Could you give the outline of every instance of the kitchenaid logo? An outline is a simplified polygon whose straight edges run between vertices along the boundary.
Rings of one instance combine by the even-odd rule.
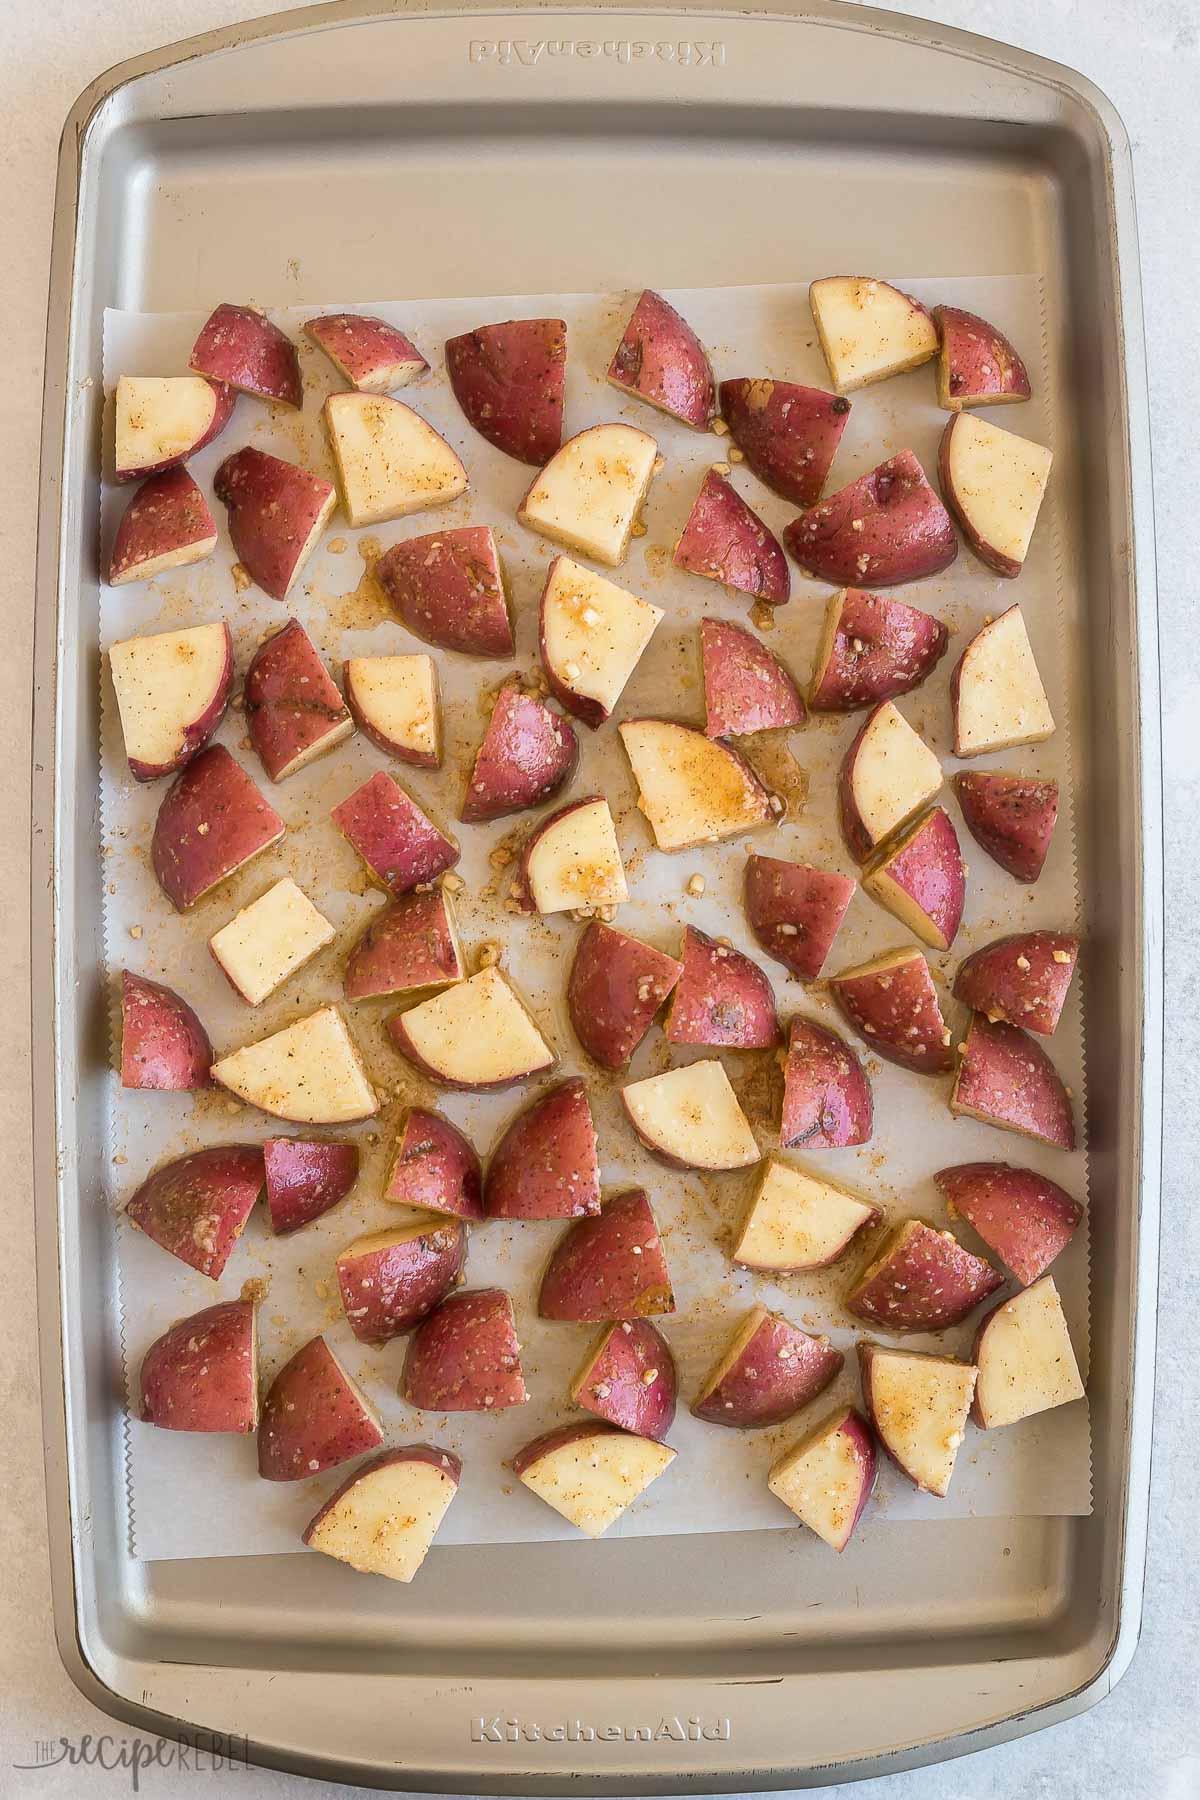
[[[638,1724],[605,1723],[601,1724],[586,1723],[578,1718],[549,1725],[510,1716],[477,1717],[471,1721],[470,1740],[476,1744],[653,1742],[668,1741],[677,1743],[730,1742],[731,1726],[729,1717],[715,1717],[707,1721],[697,1717],[681,1718],[674,1714]]]
[[[684,67],[724,67],[726,58],[724,42],[704,40],[558,40],[470,40],[469,61],[473,64],[513,65],[530,68],[551,60],[572,57],[584,59],[603,58],[623,64],[655,60]]]

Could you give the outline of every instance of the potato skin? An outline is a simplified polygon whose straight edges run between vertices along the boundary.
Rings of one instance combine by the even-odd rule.
[[[567,1005],[573,1028],[586,1053],[605,1068],[620,1069],[627,1065],[653,1022],[654,1017],[679,980],[683,965],[669,956],[598,921],[591,921],[580,936],[568,981]]]
[[[783,550],[773,533],[726,479],[711,469],[705,475],[672,558],[675,568],[731,586],[771,605],[785,604],[790,596],[790,574]]]
[[[260,1477],[274,1481],[303,1480],[378,1447],[384,1435],[320,1335],[305,1343],[277,1373],[264,1400],[258,1430],[258,1461]]]
[[[805,723],[805,706],[793,679],[779,659],[742,627],[725,621],[705,619],[701,625],[701,646],[707,735],[716,738],[797,727]]]
[[[330,811],[332,819],[375,876],[392,895],[400,898],[418,885],[433,881],[459,861],[459,847],[437,829],[405,791],[385,771],[378,772]]]
[[[708,358],[693,329],[662,296],[649,289],[642,291],[606,374],[610,383],[645,400],[696,430],[706,430],[715,410],[715,385]]]
[[[584,1364],[571,1387],[571,1399],[597,1417],[621,1429],[662,1441],[675,1418],[678,1373],[671,1350],[663,1336],[646,1318],[611,1323],[591,1347]]]
[[[408,1345],[401,1384],[402,1397],[413,1407],[433,1411],[495,1411],[524,1404],[528,1397],[522,1373],[511,1300],[503,1290],[491,1289],[458,1292],[445,1300],[418,1326]]]
[[[811,1336],[779,1315],[766,1312],[733,1365],[714,1383],[721,1362],[711,1371],[691,1409],[693,1415],[709,1423],[737,1429],[753,1429],[781,1423],[809,1404],[834,1380],[844,1364],[844,1356],[824,1339]]]
[[[915,1073],[937,1075],[950,1072],[955,1065],[951,1035],[942,1016],[935,986],[924,956],[915,950],[906,961],[879,974],[871,970],[845,972],[830,979],[830,989],[844,1017],[881,1057]]]
[[[1031,386],[1026,366],[1006,336],[977,315],[955,307],[936,305],[931,313],[939,332],[938,393],[939,405],[953,413],[974,405],[1022,401],[1031,398]]]
[[[890,1333],[940,1331],[960,1322],[1003,1283],[1003,1279],[986,1261],[967,1250],[948,1232],[938,1230],[923,1220],[908,1220],[894,1233],[882,1255],[875,1259],[845,1297],[845,1308],[860,1319]]]
[[[870,1082],[857,1056],[837,1034],[799,1015],[791,1020],[784,1070],[784,1089],[780,1135],[781,1147],[814,1149],[847,1147],[870,1142],[873,1126],[873,1100]]]
[[[572,776],[578,757],[578,739],[570,722],[534,696],[511,684],[501,687],[476,758],[460,813],[464,823],[486,822],[537,806],[557,793]]]
[[[448,1120],[425,1108],[410,1108],[399,1137],[384,1200],[477,1221],[485,1216],[482,1198],[482,1166],[477,1151],[461,1131]]]
[[[977,1012],[972,1018],[951,1102],[952,1112],[965,1112],[1063,1149],[1075,1149],[1076,1135],[1070,1099],[1053,1063],[1033,1038],[1010,1024],[992,1022]]]
[[[494,447],[522,462],[540,468],[561,447],[566,359],[566,323],[559,318],[520,319],[484,326],[448,340],[445,345],[446,367],[451,388],[468,422]]]
[[[579,1220],[570,1226],[554,1250],[541,1285],[537,1309],[543,1318],[582,1322],[618,1320],[674,1311],[675,1305],[666,1262],[654,1217],[643,1189],[631,1189],[609,1201],[597,1216]]]
[[[274,782],[284,778],[297,758],[311,752],[334,731],[343,736],[352,719],[339,692],[302,625],[293,619],[257,649],[248,667],[244,682],[244,702],[248,734],[267,774]]]
[[[487,1216],[514,1219],[565,1219],[597,1214],[600,1210],[600,1184],[595,1131],[584,1081],[574,1076],[539,1095],[509,1123],[492,1153],[484,1187],[484,1209]]]
[[[952,782],[969,832],[990,857],[1017,879],[1030,884],[1038,880],[1051,842],[1058,811],[1058,782],[983,770],[956,772]]]
[[[157,880],[177,911],[186,911],[205,893],[251,857],[284,835],[284,823],[242,768],[222,745],[210,745],[191,760],[166,792],[158,812],[151,844],[151,861]]]
[[[855,892],[855,881],[835,873],[754,853],[745,861],[744,904],[748,923],[759,945],[793,974],[806,981],[817,979]]]
[[[1079,938],[1071,933],[1038,930],[1001,938],[975,952],[960,965],[954,984],[954,996],[995,1023],[998,1019],[1042,1035],[1052,1035],[1057,1027],[1073,975],[1079,949]]]
[[[223,460],[214,477],[214,494],[227,507],[230,536],[239,561],[261,589],[274,599],[284,600],[309,545],[309,538],[332,507],[336,491],[326,479],[251,446],[245,446]]]
[[[809,507],[818,501],[852,408],[850,400],[820,390],[765,378],[736,378],[720,383],[720,406],[733,443],[741,450],[751,471],[773,492],[796,505]]]
[[[773,991],[765,973],[745,955],[689,925],[684,930],[682,953],[683,973],[675,987],[665,1025],[668,1042],[748,1050],[770,1048],[778,1041],[779,1030]]]
[[[783,531],[784,545],[799,564],[814,577],[842,584],[869,581],[876,586],[890,586],[935,574],[949,566],[958,554],[958,542],[949,513],[927,480],[914,453],[906,449],[799,516]]]
[[[957,836],[948,814],[941,807],[933,807],[904,829],[901,835],[875,852],[863,875],[863,890],[901,919],[916,936],[937,950],[950,949],[961,923],[966,891],[966,873]],[[915,920],[897,909],[896,898],[910,901],[920,916]]]
[[[429,892],[411,892],[393,900],[374,916],[348,957],[343,980],[344,997],[353,1000],[400,993],[445,984],[461,978],[464,973],[442,891],[436,888]]]
[[[240,1300],[219,1303],[176,1322],[149,1347],[143,1360],[139,1380],[140,1401],[139,1416],[145,1422],[172,1430],[251,1433],[257,1426],[254,1303]]]
[[[303,404],[302,382],[296,346],[276,325],[252,308],[225,303],[218,306],[203,326],[190,354],[189,368],[208,379],[271,402],[299,409]]]
[[[808,697],[808,707],[817,712],[846,712],[874,706],[904,694],[921,685],[945,654],[949,633],[943,622],[894,598],[848,586],[830,600],[831,613],[836,608],[836,622],[825,662],[815,669]]]
[[[397,387],[404,386],[429,370],[428,361],[405,334],[381,319],[369,315],[334,313],[307,320],[302,328],[306,336],[321,349],[356,390],[368,392],[388,392]]]
[[[445,1298],[460,1277],[466,1258],[467,1235],[460,1219],[431,1219],[427,1230],[401,1241],[374,1247],[369,1238],[349,1245],[337,1258],[336,1269],[343,1308],[354,1335],[364,1342],[382,1342],[408,1331]]]
[[[121,974],[121,1084],[126,1089],[183,1091],[202,1089],[211,1085],[209,1075],[213,1059],[211,1042],[195,1011],[172,989],[126,970]]]
[[[132,496],[116,530],[106,577],[111,586],[139,579],[139,570],[146,564],[173,552],[180,553],[180,561],[194,562],[214,549],[218,530],[203,494],[185,466],[175,465],[147,478]],[[195,555],[182,554],[194,549]]]
[[[264,1185],[263,1153],[257,1145],[215,1146],[185,1154],[153,1170],[127,1203],[125,1210],[129,1222],[169,1253],[211,1279],[218,1280]]]
[[[416,636],[435,646],[468,655],[499,658],[513,655],[514,639],[498,550],[491,527],[461,527],[408,539],[391,547],[376,563],[373,573],[401,622]]]
[[[321,1217],[348,1195],[358,1177],[359,1149],[351,1142],[270,1138],[263,1145],[267,1203],[275,1235],[287,1235]]]
[[[976,1162],[939,1170],[934,1177],[951,1217],[961,1216],[1025,1287],[1044,1274],[1075,1232],[1083,1216],[1083,1206],[1055,1182],[1031,1170],[1000,1163]]]

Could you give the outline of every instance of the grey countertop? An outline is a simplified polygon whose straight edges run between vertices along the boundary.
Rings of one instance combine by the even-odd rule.
[[[1200,185],[1200,3],[1188,0],[922,0],[893,6],[1019,44],[1083,71],[1110,95],[1126,122],[1135,150],[1153,417],[1163,670],[1168,912],[1165,1184],[1157,1426],[1145,1620],[1139,1652],[1119,1689],[1096,1709],[1065,1725],[931,1770],[830,1790],[866,1800],[1095,1800],[1196,1800],[1200,1793],[1200,1555],[1196,1447],[1200,1437],[1200,1389],[1195,1362],[1200,1295],[1200,1207],[1190,1189],[1200,1157],[1194,1069],[1200,1057],[1200,857],[1196,852],[1200,789],[1200,575],[1197,420],[1200,415],[1200,234],[1196,231]],[[9,650],[0,665],[0,807],[11,846],[0,867],[0,914],[13,998],[27,986],[25,921],[31,606],[45,293],[56,147],[61,122],[80,89],[101,69],[146,49],[272,8],[267,0],[7,0],[0,7],[0,319],[5,346],[5,396],[0,402],[0,605]],[[0,1061],[0,1129],[10,1178],[0,1188],[7,1344],[0,1368],[0,1795],[69,1800],[131,1793],[129,1768],[19,1767],[37,1762],[39,1743],[105,1733],[112,1725],[77,1695],[60,1666],[52,1638],[45,1545],[28,1180],[30,1150],[24,1006],[13,1006],[10,1050]],[[154,1797],[232,1791],[250,1800],[330,1793],[311,1781],[247,1769],[228,1773],[152,1766],[140,1771],[140,1792]],[[122,1733],[116,1726],[104,1761],[119,1759]]]

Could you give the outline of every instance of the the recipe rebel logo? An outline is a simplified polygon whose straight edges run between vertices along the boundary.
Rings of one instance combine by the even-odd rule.
[[[570,57],[583,59],[604,58],[624,65],[655,60],[683,67],[716,68],[725,66],[726,48],[723,42],[708,40],[635,40],[619,39],[597,40],[473,40],[469,42],[468,57],[470,63],[533,68],[543,63]]]
[[[732,1721],[725,1715],[705,1721],[699,1715],[684,1719],[674,1715],[634,1724],[609,1722],[589,1723],[576,1718],[545,1725],[513,1716],[491,1716],[477,1716],[470,1721],[470,1742],[477,1744],[561,1743],[578,1744],[594,1743],[671,1742],[677,1743],[730,1742]]]

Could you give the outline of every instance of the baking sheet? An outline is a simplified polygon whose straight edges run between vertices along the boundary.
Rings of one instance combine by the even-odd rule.
[[[561,1224],[488,1224],[472,1233],[467,1282],[504,1285],[514,1294],[531,1402],[496,1417],[418,1415],[395,1395],[404,1346],[360,1347],[341,1321],[332,1258],[357,1233],[395,1221],[399,1211],[378,1199],[398,1115],[412,1102],[436,1103],[486,1150],[536,1086],[494,1097],[436,1095],[392,1053],[381,1030],[387,1002],[346,1008],[386,1108],[377,1120],[351,1130],[365,1154],[360,1184],[347,1204],[297,1237],[274,1241],[259,1208],[219,1285],[204,1280],[122,1225],[119,1234],[126,1378],[170,1320],[261,1280],[265,1379],[314,1331],[325,1329],[382,1414],[390,1442],[429,1436],[464,1455],[464,1481],[438,1542],[526,1541],[575,1535],[505,1471],[502,1460],[537,1431],[569,1415],[564,1391],[594,1332],[536,1319],[537,1282]],[[127,779],[115,707],[105,674],[103,811],[108,961],[170,982],[197,1006],[220,1053],[339,996],[343,953],[382,900],[329,820],[327,810],[387,759],[358,737],[270,793],[290,828],[283,842],[181,920],[158,893],[146,855],[163,783],[141,789]],[[667,1173],[639,1148],[620,1118],[619,1085],[667,1066],[667,1045],[655,1029],[622,1079],[607,1078],[580,1058],[561,1003],[565,966],[579,927],[565,918],[524,920],[508,914],[504,854],[525,828],[521,819],[462,829],[464,890],[456,897],[466,945],[495,942],[563,1062],[589,1079],[606,1187],[645,1185],[662,1227],[680,1310],[664,1322],[688,1398],[745,1308],[759,1298],[850,1351],[856,1335],[837,1302],[856,1266],[773,1283],[730,1268],[725,1249],[748,1177]],[[346,656],[420,647],[392,619],[368,573],[377,548],[444,524],[494,523],[513,584],[519,670],[536,665],[536,601],[551,548],[512,521],[529,474],[480,440],[462,418],[439,368],[405,394],[464,455],[471,491],[442,511],[354,533],[336,520],[285,607],[235,583],[226,532],[211,561],[147,584],[102,592],[102,641],[223,616],[230,620],[240,670],[263,633],[296,615],[335,669]],[[492,318],[554,313],[569,322],[567,433],[618,416],[654,431],[666,462],[646,506],[647,530],[615,577],[667,613],[617,709],[703,718],[695,628],[703,615],[745,620],[747,600],[672,570],[669,555],[705,466],[723,459],[729,440],[694,434],[614,392],[601,377],[632,301],[626,294],[361,304],[406,328],[436,363],[443,338]],[[1053,477],[1030,557],[1018,582],[1000,582],[964,550],[947,572],[904,592],[953,626],[950,652],[932,679],[900,707],[949,765],[948,674],[966,638],[987,617],[1019,599],[1060,728],[1053,739],[997,761],[1060,779],[1064,803],[1048,868],[1034,889],[1018,888],[961,832],[971,878],[964,927],[942,970],[1002,930],[1077,920],[1070,744],[1064,715],[1076,632],[1058,576],[1061,534]],[[569,793],[605,792],[617,818],[631,894],[616,923],[670,950],[689,921],[757,955],[742,918],[739,874],[751,846],[854,873],[835,826],[833,775],[861,714],[750,745],[753,761],[790,802],[779,830],[668,858],[652,849],[615,729],[581,733],[581,767]],[[293,1552],[299,1530],[341,1475],[281,1487],[256,1478],[253,1443],[192,1438],[129,1422],[126,1435],[131,1548],[143,1558]],[[806,1160],[878,1199],[890,1216],[945,1217],[930,1174],[949,1161],[1010,1158],[1043,1170],[1084,1198],[1087,1163],[948,1114],[948,1085],[869,1060],[877,1101],[873,1143]],[[893,1470],[882,1470],[875,1506],[888,1519],[1088,1512],[1091,1500],[1087,1402],[1081,1402],[1004,1432],[968,1434],[948,1501],[915,1495]],[[700,1425],[682,1407],[670,1438],[680,1457],[609,1535],[649,1535],[791,1525],[762,1483],[767,1465],[801,1425],[745,1435]],[[338,928],[338,942],[258,1010],[235,997],[207,955],[208,936],[283,873],[291,873]],[[718,378],[744,372],[827,384],[803,284],[670,294],[711,349]],[[223,1095],[125,1094],[113,1083],[111,1205],[118,1207],[154,1164],[191,1146],[292,1132]],[[908,444],[930,471],[942,424],[929,368],[857,393],[828,491]],[[1010,332],[1035,371],[1036,398],[1001,421],[1052,445],[1040,287],[1036,277],[903,283],[921,297],[969,306]],[[396,770],[435,817],[452,820],[494,688],[508,668],[440,654],[448,758],[440,774]],[[304,349],[305,412],[286,418],[243,398],[230,428],[191,465],[204,487],[228,450],[248,441],[332,475],[318,409],[337,379],[320,354]],[[203,316],[107,314],[104,375],[179,373]],[[829,589],[793,572],[793,600],[765,641],[805,678]],[[836,969],[905,940],[897,922],[857,894],[829,962]],[[1082,1366],[1087,1362],[1087,1244],[1084,1229],[1054,1268]],[[726,1057],[765,1152],[774,1147],[771,1060]],[[1078,981],[1051,1050],[1083,1113],[1083,1049]],[[769,965],[784,1018],[799,1009],[832,1020],[829,1001]],[[734,483],[776,531],[795,513],[735,466]],[[260,779],[234,708],[218,735]],[[857,1393],[853,1359],[817,1408]],[[105,549],[127,495],[110,487],[104,501]],[[915,1343],[967,1350],[972,1326]],[[271,313],[292,334],[317,308]],[[684,891],[693,873],[706,879],[702,898]]]

